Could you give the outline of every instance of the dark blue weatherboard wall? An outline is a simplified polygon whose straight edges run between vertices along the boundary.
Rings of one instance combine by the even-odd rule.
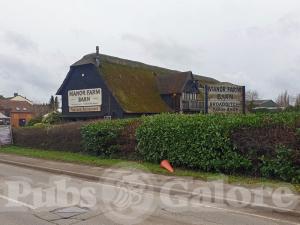
[[[199,93],[199,86],[195,80],[189,80],[186,84],[184,88],[184,92],[191,93]]]
[[[72,67],[71,67],[66,81],[63,88],[62,93],[62,113],[64,117],[71,118],[102,118],[105,116],[111,116],[114,118],[123,118],[124,114],[122,109],[108,88],[103,79],[100,75],[98,69],[92,64],[85,65]],[[102,88],[102,104],[100,112],[82,112],[70,113],[68,105],[68,90],[92,89],[91,88]],[[84,76],[81,75],[84,74]]]

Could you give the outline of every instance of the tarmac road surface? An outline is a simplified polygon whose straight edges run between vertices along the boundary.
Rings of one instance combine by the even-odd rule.
[[[150,224],[173,225],[191,224],[214,225],[222,224],[235,225],[251,225],[300,224],[300,218],[294,215],[289,215],[282,213],[277,213],[270,211],[230,207],[220,203],[204,203],[184,196],[168,195],[164,193],[159,193],[139,187],[126,186],[115,184],[115,185],[96,182],[91,182],[81,179],[64,176],[58,176],[50,173],[3,164],[0,164],[0,225],[51,225],[55,224],[64,225],[72,224],[81,225],[96,225],[139,224],[150,225]],[[133,171],[132,174],[127,174],[128,179],[135,179],[136,175]]]

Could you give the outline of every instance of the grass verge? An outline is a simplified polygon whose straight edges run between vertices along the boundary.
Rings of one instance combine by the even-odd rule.
[[[277,187],[288,186],[293,188],[296,192],[300,193],[300,184],[295,184],[285,183],[281,181],[262,178],[258,178],[242,176],[238,176],[226,175],[218,173],[209,173],[205,172],[182,169],[175,169],[175,173],[171,174],[159,167],[159,165],[150,163],[142,162],[133,162],[141,166],[140,168],[156,174],[161,174],[165,175],[178,176],[191,177],[205,181],[221,179],[225,181],[230,184],[241,185],[251,187],[262,186],[266,186],[275,188]],[[9,146],[0,148],[0,153],[12,154],[16,155],[50,160],[73,163],[89,165],[98,166],[102,166],[107,167],[117,165],[121,165],[124,167],[130,165],[130,161],[123,160],[119,159],[110,159],[93,156],[86,155],[78,153],[65,152],[61,151],[52,151],[36,149],[20,147],[16,146]]]

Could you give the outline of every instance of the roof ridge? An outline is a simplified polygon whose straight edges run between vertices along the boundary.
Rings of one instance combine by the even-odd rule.
[[[158,74],[163,74],[161,75],[169,74],[182,73],[183,71],[176,70],[153,65],[145,63],[138,61],[112,56],[105,54],[100,54],[100,63],[103,62],[111,63],[116,64],[133,67],[134,68],[140,68],[149,69]],[[96,65],[96,53],[91,53],[84,56],[79,60],[73,64],[72,63],[71,67],[83,65],[88,64],[92,64]],[[219,82],[219,81],[213,78],[206,76],[195,74],[193,74],[197,80],[197,77],[200,81],[202,79],[208,81],[206,82],[211,82],[215,83]],[[191,71],[184,71],[187,72],[193,72]]]

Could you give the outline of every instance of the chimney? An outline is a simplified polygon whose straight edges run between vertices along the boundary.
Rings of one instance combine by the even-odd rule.
[[[99,50],[99,46],[96,46],[96,64],[99,68],[100,64],[100,57]]]
[[[14,93],[14,97],[17,97],[18,95],[18,93]]]

